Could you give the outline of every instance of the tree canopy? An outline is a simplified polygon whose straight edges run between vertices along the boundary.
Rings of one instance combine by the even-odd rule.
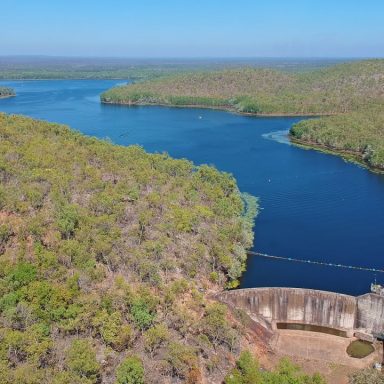
[[[205,375],[220,376],[229,365],[232,354],[238,353],[241,332],[237,325],[228,319],[226,306],[210,303],[204,292],[214,292],[235,284],[245,266],[246,249],[252,245],[256,199],[248,195],[242,196],[233,177],[206,165],[197,167],[187,160],[176,160],[163,153],[149,154],[138,146],[124,147],[81,135],[62,125],[33,120],[25,117],[0,114],[0,380],[2,384],[73,383],[90,384],[99,382],[158,383],[170,378],[177,382],[198,380]],[[217,353],[223,354],[223,359],[212,368],[212,363]]]

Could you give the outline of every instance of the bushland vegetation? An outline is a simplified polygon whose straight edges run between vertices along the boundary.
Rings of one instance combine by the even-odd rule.
[[[361,370],[350,375],[349,382],[351,384],[384,384],[384,373],[381,372],[376,369],[371,368],[368,368]]]
[[[208,294],[235,285],[245,266],[246,250],[252,245],[254,219],[257,203],[255,198],[240,193],[233,177],[206,165],[197,167],[187,160],[176,160],[163,153],[149,154],[138,146],[124,147],[81,135],[62,125],[33,120],[25,117],[0,114],[0,384],[27,384],[160,383],[165,381],[197,383],[206,376],[219,383],[235,356],[239,353],[242,328],[229,318],[226,307],[207,298]]]
[[[384,114],[383,105],[377,104],[372,104],[352,112],[324,118],[304,120],[294,125],[291,129],[291,136],[293,140],[300,143],[318,147],[340,153],[345,157],[359,162],[373,169],[380,171],[384,171]]]
[[[257,360],[252,355],[249,351],[243,351],[236,363],[236,367],[228,374],[224,380],[225,384],[307,384],[325,384],[324,378],[319,374],[309,375],[302,373],[299,367],[293,364],[286,358],[282,359],[274,371],[270,371],[262,370]]]

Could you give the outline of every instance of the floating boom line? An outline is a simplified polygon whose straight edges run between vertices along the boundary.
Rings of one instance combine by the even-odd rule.
[[[325,262],[312,260],[308,260],[288,257],[278,256],[271,255],[263,253],[251,251],[248,251],[249,256],[250,255],[267,258],[271,259],[288,261],[302,263],[324,266],[340,268],[355,270],[371,272],[378,273],[384,273],[384,269],[380,269],[365,267],[355,266],[340,264]]]

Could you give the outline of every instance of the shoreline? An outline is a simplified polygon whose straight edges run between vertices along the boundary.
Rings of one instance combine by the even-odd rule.
[[[202,109],[206,109],[213,110],[223,111],[243,116],[264,117],[323,117],[328,116],[339,115],[339,113],[274,113],[267,113],[245,112],[240,111],[230,106],[211,106],[195,104],[187,104],[179,105],[163,103],[148,103],[126,102],[120,102],[100,100],[101,104],[112,105],[125,106],[129,107],[142,106],[148,107],[152,106],[156,106],[174,108]]]
[[[374,173],[379,174],[384,174],[384,168],[375,167],[369,164],[362,158],[362,154],[358,152],[340,149],[336,149],[326,145],[319,144],[315,142],[302,140],[295,138],[289,133],[289,138],[292,144],[298,147],[309,150],[316,150],[316,151],[340,157],[346,161],[356,164]]]
[[[296,114],[292,113],[261,113],[241,112],[229,106],[218,106],[194,105],[177,105],[162,103],[148,103],[126,102],[116,102],[100,100],[101,104],[133,107],[146,106],[144,107],[156,106],[174,108],[203,109],[222,111],[243,116],[260,117],[318,117],[335,116],[343,113],[329,113],[325,114],[317,113]],[[295,138],[289,133],[289,139],[294,145],[306,149],[310,149],[337,156],[341,157],[345,160],[356,164],[374,173],[380,174],[384,174],[384,169],[372,166],[363,160],[361,153],[340,149],[336,149],[328,146],[319,144],[313,141],[306,141]]]

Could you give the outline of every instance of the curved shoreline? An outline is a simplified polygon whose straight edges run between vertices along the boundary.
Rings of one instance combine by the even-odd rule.
[[[112,105],[133,107],[138,106],[147,106],[145,107],[156,106],[174,108],[205,109],[223,111],[243,116],[262,117],[323,117],[340,115],[340,113],[330,113],[324,114],[318,113],[314,114],[308,113],[299,114],[289,113],[261,113],[241,112],[229,106],[217,106],[195,105],[196,104],[188,105],[178,105],[162,103],[148,103],[126,102],[116,102],[101,100],[101,103],[107,105]],[[384,169],[372,166],[363,159],[361,154],[357,152],[334,148],[311,141],[300,140],[289,134],[289,140],[295,145],[304,149],[310,149],[337,156],[341,157],[345,160],[359,165],[375,173],[384,174]]]

